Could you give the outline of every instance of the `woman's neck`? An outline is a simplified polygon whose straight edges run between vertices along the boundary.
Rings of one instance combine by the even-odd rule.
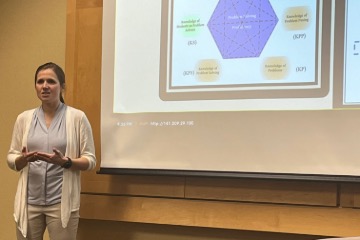
[[[61,103],[60,104],[60,100],[59,102],[50,104],[49,103],[45,104],[43,102],[42,107],[44,114],[45,120],[47,128],[49,128],[55,115],[57,110]]]
[[[61,101],[54,103],[42,103],[42,108],[44,113],[47,114],[51,115],[55,114],[55,113],[60,105]]]

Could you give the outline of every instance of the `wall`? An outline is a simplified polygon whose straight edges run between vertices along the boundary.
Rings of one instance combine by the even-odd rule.
[[[351,183],[245,179],[241,179],[151,176],[115,176],[99,175],[94,172],[87,172],[82,175],[82,203],[80,212],[82,217],[79,232],[79,239],[95,239],[105,235],[107,239],[118,239],[120,235],[125,239],[219,239],[317,239],[315,235],[328,236],[351,236],[360,235],[360,185]],[[74,81],[71,86],[69,98],[74,106],[83,109],[87,114],[93,126],[97,153],[97,157],[101,156],[100,141],[100,89],[101,67],[101,34],[102,0],[68,0],[66,64],[67,73]]]
[[[190,240],[235,239],[258,240],[262,239],[275,240],[307,240],[319,238],[313,235],[359,235],[360,184],[298,182],[254,180],[140,176],[100,176],[94,171],[83,174],[83,187],[81,217],[78,239],[90,240],[94,239],[165,240]],[[17,115],[23,110],[38,106],[39,102],[33,89],[33,75],[37,66],[51,60],[65,66],[68,79],[67,102],[86,111],[93,126],[98,156],[100,156],[99,140],[99,100],[101,56],[101,30],[102,0],[67,0],[67,10],[65,0],[0,0],[0,80],[2,85],[0,89],[1,106],[3,111],[0,117],[0,154],[4,160],[0,162],[0,183],[3,191],[0,197],[0,240],[15,239],[13,217],[13,201],[18,175],[7,168],[6,160],[13,124]]]
[[[6,162],[6,156],[9,148],[14,121],[19,113],[30,108],[37,107],[39,104],[34,87],[34,74],[36,69],[39,65],[48,61],[53,61],[64,67],[65,65],[66,0],[0,0],[0,79],[1,83],[0,92],[0,101],[2,112],[0,116],[0,154],[2,161],[0,161],[0,182],[1,186],[0,205],[0,240],[8,240],[15,239],[15,227],[13,217],[13,207],[14,195],[18,178],[18,174],[9,169]]]

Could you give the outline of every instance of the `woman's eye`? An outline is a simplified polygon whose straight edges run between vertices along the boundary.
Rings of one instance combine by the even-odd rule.
[[[35,82],[38,84],[44,84],[45,82],[50,85],[54,85],[57,84],[57,81],[53,79],[43,80],[45,79],[40,79]]]

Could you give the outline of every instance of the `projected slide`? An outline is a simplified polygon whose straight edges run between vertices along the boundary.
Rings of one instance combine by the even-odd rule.
[[[161,81],[165,81],[161,93],[162,100],[177,100],[210,99],[283,98],[289,96],[289,89],[293,97],[308,97],[309,89],[315,89],[317,93],[312,94],[317,97],[325,97],[328,92],[328,84],[322,81],[320,65],[322,46],[321,37],[322,21],[321,17],[323,9],[317,0],[303,1],[257,0],[253,1],[223,0],[200,0],[196,1],[172,0],[168,7],[169,14],[168,19],[169,24],[167,56],[165,73],[161,76]],[[200,96],[191,93],[201,91]],[[293,91],[304,89],[308,91]],[[181,96],[174,94],[180,92]]]
[[[333,96],[330,72],[331,12],[331,1],[325,5],[321,0],[294,0],[290,1],[276,0],[164,0],[145,4],[144,1],[135,0],[131,2],[120,1],[116,5],[115,43],[114,100],[113,112],[118,113],[151,112],[217,111],[262,110],[329,109],[333,109]],[[130,14],[140,8],[149,8],[146,24],[140,17]]]
[[[306,2],[306,6],[292,1],[288,3],[281,1],[258,0],[254,1],[223,0],[217,1],[194,1],[174,0],[170,10],[172,11],[171,24],[168,67],[169,76],[168,83],[168,91],[174,91],[185,88],[189,91],[196,91],[200,88],[209,91],[216,91],[221,87],[231,91],[235,88],[250,90],[249,88],[271,89],[280,87],[293,88],[303,88],[310,85],[318,87],[318,81],[316,57],[318,49],[316,43],[318,33],[316,28],[317,16],[317,7],[316,0]]]

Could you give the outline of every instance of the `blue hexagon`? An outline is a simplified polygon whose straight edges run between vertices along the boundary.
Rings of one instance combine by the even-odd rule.
[[[271,5],[269,0],[219,0],[217,5],[207,25],[214,39],[221,54],[224,59],[235,58],[259,57],[263,49],[278,21],[278,18]]]

